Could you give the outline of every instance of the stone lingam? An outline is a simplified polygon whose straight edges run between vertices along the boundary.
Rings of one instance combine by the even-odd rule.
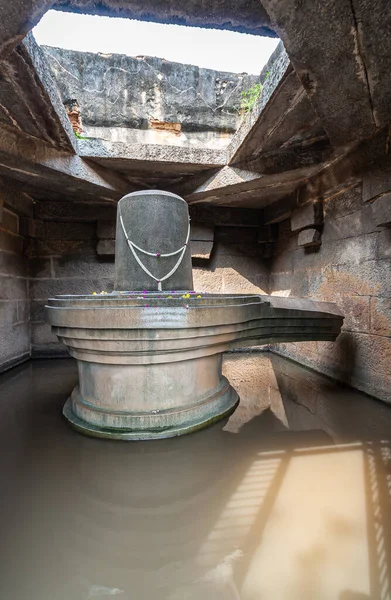
[[[122,198],[118,204],[115,259],[115,292],[101,295],[62,295],[48,300],[47,315],[54,331],[78,363],[79,383],[64,406],[64,415],[74,428],[85,434],[103,438],[134,440],[166,438],[191,432],[204,427],[231,414],[240,402],[237,393],[222,374],[222,354],[229,349],[279,342],[293,342],[313,340],[336,340],[344,318],[334,304],[301,299],[250,294],[239,295],[198,293],[193,290],[188,207],[183,199],[172,193],[154,190],[132,193]]]

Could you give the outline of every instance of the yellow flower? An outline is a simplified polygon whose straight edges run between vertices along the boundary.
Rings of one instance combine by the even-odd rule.
[[[196,298],[201,298],[201,295],[197,295]]]
[[[97,293],[95,291],[91,294],[93,295],[97,295]]]
[[[174,297],[170,295],[170,296],[167,297],[170,299],[172,299]]]

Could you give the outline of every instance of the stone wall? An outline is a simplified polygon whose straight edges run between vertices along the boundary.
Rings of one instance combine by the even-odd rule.
[[[294,211],[291,218],[279,223],[279,234],[271,269],[270,288],[273,293],[336,302],[345,315],[343,330],[336,343],[317,342],[275,345],[272,349],[277,352],[381,399],[391,402],[391,299],[391,229],[377,227],[373,198],[366,191],[371,172],[362,180],[323,198],[320,208],[324,215],[324,224],[317,208],[311,203],[307,203],[304,210]]]
[[[28,252],[30,269],[31,333],[32,355],[36,357],[63,355],[66,349],[51,332],[45,321],[44,307],[48,298],[57,294],[83,294],[104,291],[112,292],[114,279],[114,263],[115,207],[107,205],[77,204],[46,201],[35,205],[34,236],[29,239]],[[268,282],[269,274],[267,260],[262,256],[263,246],[257,243],[257,227],[219,225],[211,228],[209,223],[197,225],[192,221],[193,230],[212,230],[212,242],[192,242],[194,287],[199,291],[221,293],[268,293]]]
[[[168,61],[164,59],[144,56],[136,57],[114,54],[109,55],[88,53],[42,46],[64,102],[70,99],[77,99],[86,136],[130,143],[154,143],[216,147],[227,145],[241,122],[240,106],[242,90],[247,90],[260,80],[260,76],[222,72]]]
[[[17,207],[12,206],[12,193],[0,187],[0,372],[5,370],[27,359],[30,355],[29,302],[28,264],[23,254],[25,239],[20,234],[23,229],[23,218],[17,214]]]

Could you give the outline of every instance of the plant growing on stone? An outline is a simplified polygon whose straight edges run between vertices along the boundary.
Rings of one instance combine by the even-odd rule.
[[[256,101],[260,95],[262,91],[262,87],[263,87],[261,83],[256,83],[251,87],[247,90],[241,92],[241,102],[240,109],[246,113],[251,111]]]

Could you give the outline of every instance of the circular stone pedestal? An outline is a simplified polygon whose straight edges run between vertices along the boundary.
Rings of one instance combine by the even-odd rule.
[[[332,340],[338,335],[343,319],[333,305],[289,298],[262,297],[255,295],[202,295],[191,292],[167,294],[120,292],[107,295],[59,296],[47,302],[48,320],[54,331],[78,363],[79,383],[64,407],[64,414],[73,427],[88,435],[115,439],[136,440],[167,438],[197,430],[229,415],[238,404],[238,396],[222,373],[222,353],[229,349],[283,341]]]

